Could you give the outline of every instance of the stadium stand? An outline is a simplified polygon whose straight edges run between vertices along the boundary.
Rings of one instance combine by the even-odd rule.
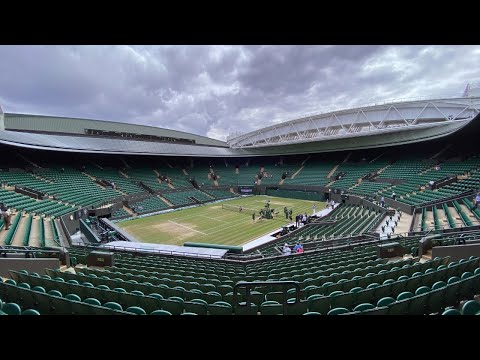
[[[249,133],[229,144],[194,135],[139,126],[82,119],[46,118],[19,114],[3,119],[0,140],[9,137],[0,146],[7,156],[0,160],[0,201],[12,210],[10,229],[6,230],[5,219],[0,218],[0,315],[96,314],[127,315],[319,315],[471,315],[480,313],[480,207],[474,199],[480,190],[480,152],[471,146],[478,135],[479,122],[475,111],[461,120],[469,123],[443,137],[433,130],[431,114],[419,119],[427,130],[407,131],[403,119],[375,122],[377,132],[386,129],[394,133],[354,137],[367,125],[342,123],[323,129],[323,136],[340,136],[347,131],[355,149],[341,140],[301,142],[302,133],[274,135],[287,144],[269,146]],[[250,193],[322,203],[333,200],[335,207],[320,215],[308,213],[306,224],[291,224],[282,220],[277,230],[263,236],[266,240],[251,248],[241,245],[206,244],[197,229],[188,240],[192,246],[178,246],[166,251],[137,241],[118,226],[118,219],[147,217],[153,213],[176,212],[187,206],[193,214],[202,204],[239,198],[242,185],[249,187]],[[223,250],[220,256],[188,252],[198,248]],[[254,217],[241,214],[245,227],[256,224]],[[284,247],[292,247],[302,244],[301,252],[283,252]],[[40,265],[46,259],[59,261],[47,267]],[[379,206],[380,197],[385,197],[385,206]],[[398,144],[392,139],[394,134],[401,138]],[[60,128],[56,135],[53,123]],[[94,124],[104,129],[95,131]]]

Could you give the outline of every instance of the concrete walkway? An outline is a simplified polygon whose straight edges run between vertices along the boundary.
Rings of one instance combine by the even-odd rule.
[[[392,220],[390,220],[390,216],[385,217],[379,225],[375,230],[375,232],[380,233],[380,240],[388,239],[388,235],[394,235],[404,233],[409,231],[409,227],[413,216],[402,212],[401,218],[397,211],[392,217]],[[382,226],[386,227],[384,232],[382,232]],[[397,221],[397,225],[395,225],[395,221]]]

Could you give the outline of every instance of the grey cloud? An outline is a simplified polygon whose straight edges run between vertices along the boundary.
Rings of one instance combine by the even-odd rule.
[[[308,113],[399,98],[425,96],[460,95],[467,82],[480,80],[480,69],[477,65],[480,55],[480,46],[223,46],[0,46],[0,101],[5,111],[93,118],[144,124],[180,130],[222,139],[231,132],[245,132]]]

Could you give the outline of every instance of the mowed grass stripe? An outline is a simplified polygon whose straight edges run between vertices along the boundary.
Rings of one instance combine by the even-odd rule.
[[[255,209],[257,221],[253,223],[251,214],[227,210],[221,208],[222,203],[211,204],[164,214],[116,223],[139,240],[143,242],[182,245],[187,241],[231,245],[241,245],[277,229],[290,222],[290,220],[286,220],[283,211],[285,206],[293,209],[293,221],[296,214],[303,213],[312,214],[312,204],[315,203],[318,211],[324,208],[324,203],[320,201],[315,202],[303,200],[281,198],[265,196],[254,196],[225,202],[225,204],[240,206]],[[258,221],[258,211],[263,208],[267,200],[270,200],[270,206],[280,213],[272,220],[263,219]]]

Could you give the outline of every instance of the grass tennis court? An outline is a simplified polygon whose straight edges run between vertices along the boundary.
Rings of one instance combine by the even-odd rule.
[[[312,207],[315,202],[317,211],[322,210],[326,205],[322,202],[317,202],[266,196],[253,196],[183,210],[137,219],[116,223],[122,228],[142,242],[182,245],[187,241],[231,245],[240,245],[277,229],[290,222],[285,219],[283,210],[285,206],[293,210],[293,221],[298,213],[312,214]],[[272,220],[258,219],[258,211],[263,208],[267,200],[270,200],[270,207],[279,212]],[[241,212],[222,209],[222,204],[241,206],[245,209]],[[251,213],[248,208],[257,209],[256,221],[253,222]]]

